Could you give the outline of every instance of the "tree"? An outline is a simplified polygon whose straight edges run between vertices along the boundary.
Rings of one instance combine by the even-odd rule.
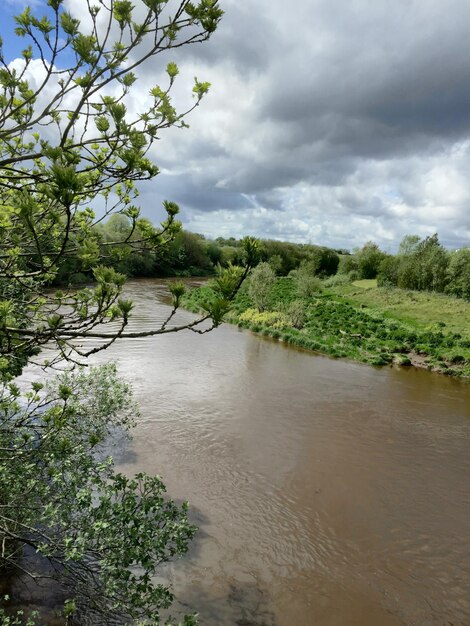
[[[261,262],[253,269],[248,282],[248,293],[259,311],[263,311],[267,309],[269,305],[271,288],[275,282],[276,279],[274,270],[271,267],[268,262]]]
[[[185,118],[209,90],[209,83],[194,80],[194,103],[188,111],[176,112],[169,97],[179,70],[171,58],[166,65],[166,83],[152,87],[148,106],[133,114],[128,106],[138,67],[184,45],[205,41],[215,30],[222,14],[217,0],[181,1],[143,0],[134,6],[127,0],[99,0],[85,5],[82,22],[64,8],[65,0],[47,0],[47,15],[37,17],[29,6],[17,19],[16,34],[27,41],[20,59],[10,63],[0,51],[0,546],[0,567],[22,567],[17,558],[26,544],[51,563],[50,573],[70,589],[71,599],[64,609],[67,615],[80,610],[80,624],[124,620],[159,625],[172,596],[166,587],[151,581],[157,564],[184,552],[196,529],[188,522],[186,506],[177,506],[165,497],[161,480],[141,474],[132,479],[115,473],[111,460],[104,459],[99,447],[113,430],[130,426],[129,390],[110,367],[85,373],[72,366],[86,362],[86,358],[122,337],[154,335],[186,329],[201,333],[208,331],[200,325],[208,319],[211,328],[218,325],[256,257],[256,242],[244,240],[245,267],[228,267],[215,282],[214,298],[205,315],[179,328],[171,324],[183,294],[182,284],[172,286],[173,308],[160,327],[139,334],[126,331],[133,303],[121,297],[125,276],[98,262],[103,251],[119,248],[123,254],[162,247],[179,232],[178,206],[169,200],[164,203],[167,216],[158,229],[139,215],[136,183],[154,178],[159,172],[148,151],[164,129],[186,126]],[[42,363],[48,372],[60,363],[70,369],[53,380],[23,389],[14,381],[27,363],[35,362],[46,344],[52,357]],[[94,288],[51,290],[47,288],[70,259],[78,259],[79,269],[94,276]],[[95,225],[114,213],[119,241],[104,240]],[[99,345],[82,342],[89,337],[99,340]],[[184,624],[195,624],[193,616],[185,616]],[[94,210],[99,203],[104,207],[99,215]]]
[[[358,261],[356,255],[347,254],[349,255],[341,255],[338,266],[338,274],[342,274],[346,275],[351,274],[355,274],[354,279],[358,278],[357,277],[358,271]]]
[[[276,274],[280,274],[282,270],[283,264],[283,258],[278,254],[274,254],[267,261],[270,266],[274,272]]]
[[[379,285],[396,286],[406,289],[423,290],[442,292],[446,291],[458,295],[465,292],[466,254],[464,250],[461,256],[459,251],[450,255],[440,243],[437,234],[421,239],[417,236],[411,235],[405,236],[400,245],[398,254],[394,257],[386,257],[380,266]]]
[[[437,233],[432,236],[427,237],[419,243],[415,254],[418,264],[418,283],[417,288],[421,290],[426,290],[444,292],[447,282],[447,269],[449,261],[449,254],[439,242]]]
[[[449,260],[448,253],[439,242],[437,234],[420,240],[413,236],[406,236],[400,245],[398,271],[398,286],[403,288],[421,290],[437,291],[441,292],[445,289],[447,281],[447,268]]]
[[[451,253],[447,274],[448,281],[447,288],[448,292],[456,296],[470,300],[470,248],[462,248]]]
[[[43,315],[44,308],[33,301],[19,317],[32,320],[27,329],[20,326],[16,310],[9,310],[9,323],[4,327],[5,342],[13,348],[4,351],[4,358],[22,364],[41,345],[52,340],[59,342],[62,355],[78,353],[72,341],[98,326],[120,319],[124,331],[131,305],[119,299],[123,277],[96,267],[100,248],[92,225],[118,209],[131,220],[130,234],[124,241],[129,247],[162,245],[178,231],[177,204],[164,202],[167,218],[157,230],[140,217],[140,209],[134,204],[137,194],[135,183],[155,177],[159,170],[149,157],[149,150],[165,128],[186,126],[184,119],[190,111],[177,112],[171,104],[170,93],[179,71],[171,60],[166,66],[167,85],[151,88],[149,106],[136,114],[129,113],[127,105],[136,76],[133,71],[142,63],[180,46],[206,40],[215,29],[222,13],[216,0],[202,0],[196,5],[188,1],[176,3],[174,13],[170,13],[166,2],[150,0],[140,3],[138,12],[127,0],[101,1],[89,8],[89,25],[85,26],[63,9],[63,0],[49,0],[50,16],[38,19],[28,7],[17,19],[17,34],[29,40],[19,63],[10,64],[0,55],[0,151],[2,219],[0,274],[17,282],[32,278],[34,286],[52,280],[60,261],[72,255],[79,258],[84,268],[93,268],[99,287],[95,291],[59,297],[59,304],[69,310],[66,321],[62,314]],[[209,89],[209,83],[194,81],[195,108]],[[97,219],[93,207],[98,197],[105,205],[104,214]],[[114,340],[114,334],[100,332],[105,346]],[[40,76],[38,87],[30,81],[33,71]],[[138,241],[131,239],[137,228],[142,236]],[[67,68],[62,65],[71,55],[72,62]],[[84,310],[96,309],[91,317]]]
[[[309,254],[308,261],[314,265],[315,269],[315,274],[324,277],[336,274],[339,263],[339,255],[333,250],[327,247],[313,246],[309,246]]]
[[[392,287],[398,285],[398,275],[400,259],[399,257],[390,255],[386,255],[382,261],[379,268],[379,272],[377,276],[377,282],[378,286],[383,287]]]
[[[369,240],[355,255],[357,262],[359,277],[362,279],[375,279],[379,271],[380,265],[386,256],[375,243]]]
[[[295,282],[298,295],[303,298],[310,298],[322,290],[321,280],[317,277],[318,265],[315,259],[311,261],[302,261],[297,270],[294,270],[289,274],[294,277]]]
[[[409,256],[415,254],[417,250],[418,246],[420,242],[420,237],[417,235],[406,235],[400,243],[399,248],[398,255],[403,256]]]

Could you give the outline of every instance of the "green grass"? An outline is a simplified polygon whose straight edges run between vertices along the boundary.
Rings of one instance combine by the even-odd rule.
[[[395,288],[370,288],[356,287],[357,283],[345,287],[331,288],[329,292],[346,300],[352,304],[364,305],[374,311],[379,311],[389,317],[423,330],[431,326],[442,326],[445,332],[457,332],[463,334],[470,335],[470,302],[442,294],[404,290]],[[362,283],[367,281],[357,281]]]
[[[354,280],[353,285],[359,287],[363,289],[369,289],[376,288],[377,286],[377,280],[375,279],[364,279],[362,280],[355,281]]]

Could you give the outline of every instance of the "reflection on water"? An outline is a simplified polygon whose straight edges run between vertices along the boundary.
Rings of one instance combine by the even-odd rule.
[[[121,341],[97,359],[118,359],[121,372],[132,381],[143,410],[128,457],[122,449],[121,468],[132,473],[142,470],[163,475],[172,497],[190,500],[194,519],[201,529],[188,557],[166,568],[182,609],[200,612],[202,625],[216,626],[376,626],[401,625],[431,626],[470,625],[470,490],[469,485],[470,385],[423,371],[374,368],[312,355],[225,325],[204,337],[188,332],[172,336]],[[127,287],[136,304],[135,329],[146,329],[165,316],[161,282],[137,281]]]

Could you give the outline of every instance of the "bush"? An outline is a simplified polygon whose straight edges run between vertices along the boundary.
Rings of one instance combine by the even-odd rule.
[[[290,325],[290,320],[285,313],[274,311],[265,311],[261,312],[255,309],[251,308],[243,312],[239,317],[241,322],[246,322],[252,326],[264,326],[279,329],[288,328]]]
[[[300,300],[295,300],[286,307],[286,312],[291,324],[294,328],[301,329],[304,327],[306,319],[306,311],[304,302]]]
[[[337,274],[323,281],[323,286],[328,288],[335,287],[343,286],[351,283],[349,275],[343,274]]]
[[[403,354],[395,354],[394,357],[394,361],[397,365],[404,366],[409,366],[411,365],[411,361],[409,357]]]
[[[271,288],[276,280],[274,271],[268,263],[263,262],[253,269],[248,282],[248,293],[256,307],[261,311],[263,311],[268,308],[270,294]]]
[[[303,298],[310,298],[322,290],[322,282],[315,274],[315,267],[309,262],[302,262],[301,264],[294,274],[297,291],[298,295]]]

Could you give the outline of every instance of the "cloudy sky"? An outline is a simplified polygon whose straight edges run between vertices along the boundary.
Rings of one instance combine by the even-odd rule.
[[[154,181],[141,186],[141,204],[145,214],[155,220],[162,215],[158,207],[164,197],[181,203],[184,227],[211,237],[249,235],[353,249],[371,239],[392,252],[405,234],[429,235],[437,231],[444,244],[452,248],[470,244],[470,3],[466,0],[297,0],[288,9],[285,0],[220,0],[226,16],[210,42],[183,50],[161,61],[177,60],[181,70],[176,97],[191,89],[193,76],[212,82],[211,92],[190,118],[190,130],[169,130],[156,145],[154,157],[162,172]],[[145,98],[150,82],[161,68],[147,66],[136,86],[136,99]],[[69,5],[77,9],[83,0],[69,0]]]

